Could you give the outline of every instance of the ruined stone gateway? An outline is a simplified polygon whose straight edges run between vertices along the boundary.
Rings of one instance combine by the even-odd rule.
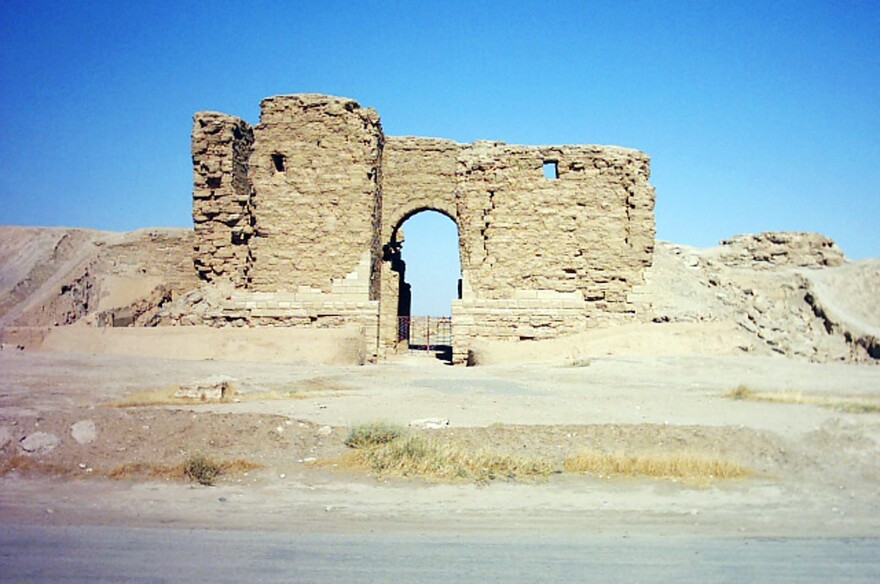
[[[196,112],[192,131],[194,250],[194,267],[204,281],[234,285],[220,315],[225,324],[332,327],[355,323],[362,327],[368,360],[394,353],[399,346],[397,319],[408,312],[399,228],[408,217],[425,210],[436,210],[452,219],[458,228],[461,271],[460,297],[452,302],[453,360],[462,363],[477,340],[537,340],[579,332],[598,325],[641,318],[650,311],[639,292],[654,249],[654,189],[649,183],[649,156],[635,149],[590,145],[523,146],[488,140],[465,144],[446,139],[384,136],[377,112],[350,99],[317,94],[273,96],[262,100],[260,122],[253,127],[239,117],[211,111]]]

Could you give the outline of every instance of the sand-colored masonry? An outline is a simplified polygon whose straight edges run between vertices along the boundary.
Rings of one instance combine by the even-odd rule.
[[[476,339],[539,339],[581,331],[602,322],[632,320],[648,312],[637,291],[652,260],[654,240],[654,189],[649,183],[649,156],[634,149],[597,145],[519,146],[486,140],[465,144],[443,139],[384,136],[377,112],[350,99],[314,94],[273,96],[262,101],[260,122],[253,128],[239,118],[213,112],[197,112],[193,127],[195,266],[202,280],[231,280],[236,289],[222,310],[228,321],[287,326],[334,326],[354,322],[363,326],[367,356],[379,357],[398,348],[397,316],[408,308],[400,302],[403,269],[397,232],[403,220],[422,210],[436,210],[450,217],[458,225],[463,294],[452,306],[455,361],[463,360]]]

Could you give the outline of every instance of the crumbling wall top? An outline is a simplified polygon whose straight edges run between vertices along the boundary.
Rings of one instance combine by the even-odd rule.
[[[260,124],[265,125],[275,123],[291,123],[294,114],[301,115],[304,110],[319,109],[324,116],[339,116],[356,111],[360,117],[371,124],[379,124],[379,115],[373,108],[363,107],[356,101],[350,98],[314,93],[299,93],[297,94],[284,94],[272,96],[263,99],[260,104],[261,109]]]

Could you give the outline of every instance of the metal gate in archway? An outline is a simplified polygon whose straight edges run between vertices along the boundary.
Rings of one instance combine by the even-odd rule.
[[[398,320],[398,338],[401,343],[405,343],[409,351],[436,351],[451,350],[452,344],[452,321],[450,317],[421,316],[400,316]]]

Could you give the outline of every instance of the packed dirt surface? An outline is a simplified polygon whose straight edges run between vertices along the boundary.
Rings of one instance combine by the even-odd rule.
[[[880,524],[880,368],[878,362],[880,260],[847,261],[830,240],[814,234],[765,234],[735,237],[710,250],[659,242],[641,294],[651,302],[653,314],[644,321],[548,341],[485,343],[475,348],[476,367],[448,366],[432,355],[403,354],[366,366],[357,329],[214,328],[205,323],[213,302],[229,291],[201,285],[191,272],[191,230],[153,229],[121,234],[69,229],[5,227],[0,236],[0,523],[179,525],[201,527],[368,531],[387,528],[528,529],[600,533],[704,533],[762,535],[877,535]],[[464,449],[546,461],[555,471],[545,478],[506,476],[487,481],[442,481],[373,474],[345,463],[345,438],[352,425],[381,420],[405,427],[420,419],[441,427],[407,431]],[[563,459],[583,450],[624,455],[678,454],[724,460],[750,469],[748,479],[686,481],[565,471]],[[195,455],[254,464],[220,475],[214,487],[198,486],[173,470]],[[178,389],[219,376],[235,388],[224,400],[175,398]],[[731,399],[723,394],[741,385],[759,395],[784,396],[783,403]],[[852,402],[861,410],[837,407]]]
[[[388,363],[362,367],[170,360],[94,354],[6,351],[0,354],[0,432],[3,436],[0,514],[5,521],[29,523],[97,523],[281,529],[376,529],[402,525],[421,530],[443,526],[467,529],[499,528],[526,521],[535,529],[623,533],[632,531],[770,534],[877,535],[880,513],[876,504],[880,482],[880,413],[849,413],[812,405],[735,401],[722,395],[740,383],[759,390],[799,390],[809,395],[880,401],[880,368],[862,365],[809,364],[781,357],[731,356],[705,357],[598,356],[588,364],[450,367],[429,356],[402,356]],[[447,428],[412,431],[473,450],[542,458],[560,467],[563,458],[585,448],[612,453],[686,453],[723,459],[749,467],[755,474],[746,479],[689,482],[562,472],[543,479],[502,478],[484,483],[377,476],[338,464],[348,429],[359,422],[384,420],[404,426],[416,419],[450,420]],[[216,487],[201,487],[177,477],[150,477],[144,468],[181,463],[196,452],[221,460],[244,459],[261,465],[259,469],[219,476]],[[166,405],[124,405],[158,399],[162,390],[213,375],[232,377],[237,391],[232,401]],[[36,434],[55,436],[58,443],[46,451],[23,452],[24,441]],[[92,426],[91,440],[79,443],[73,429]]]

